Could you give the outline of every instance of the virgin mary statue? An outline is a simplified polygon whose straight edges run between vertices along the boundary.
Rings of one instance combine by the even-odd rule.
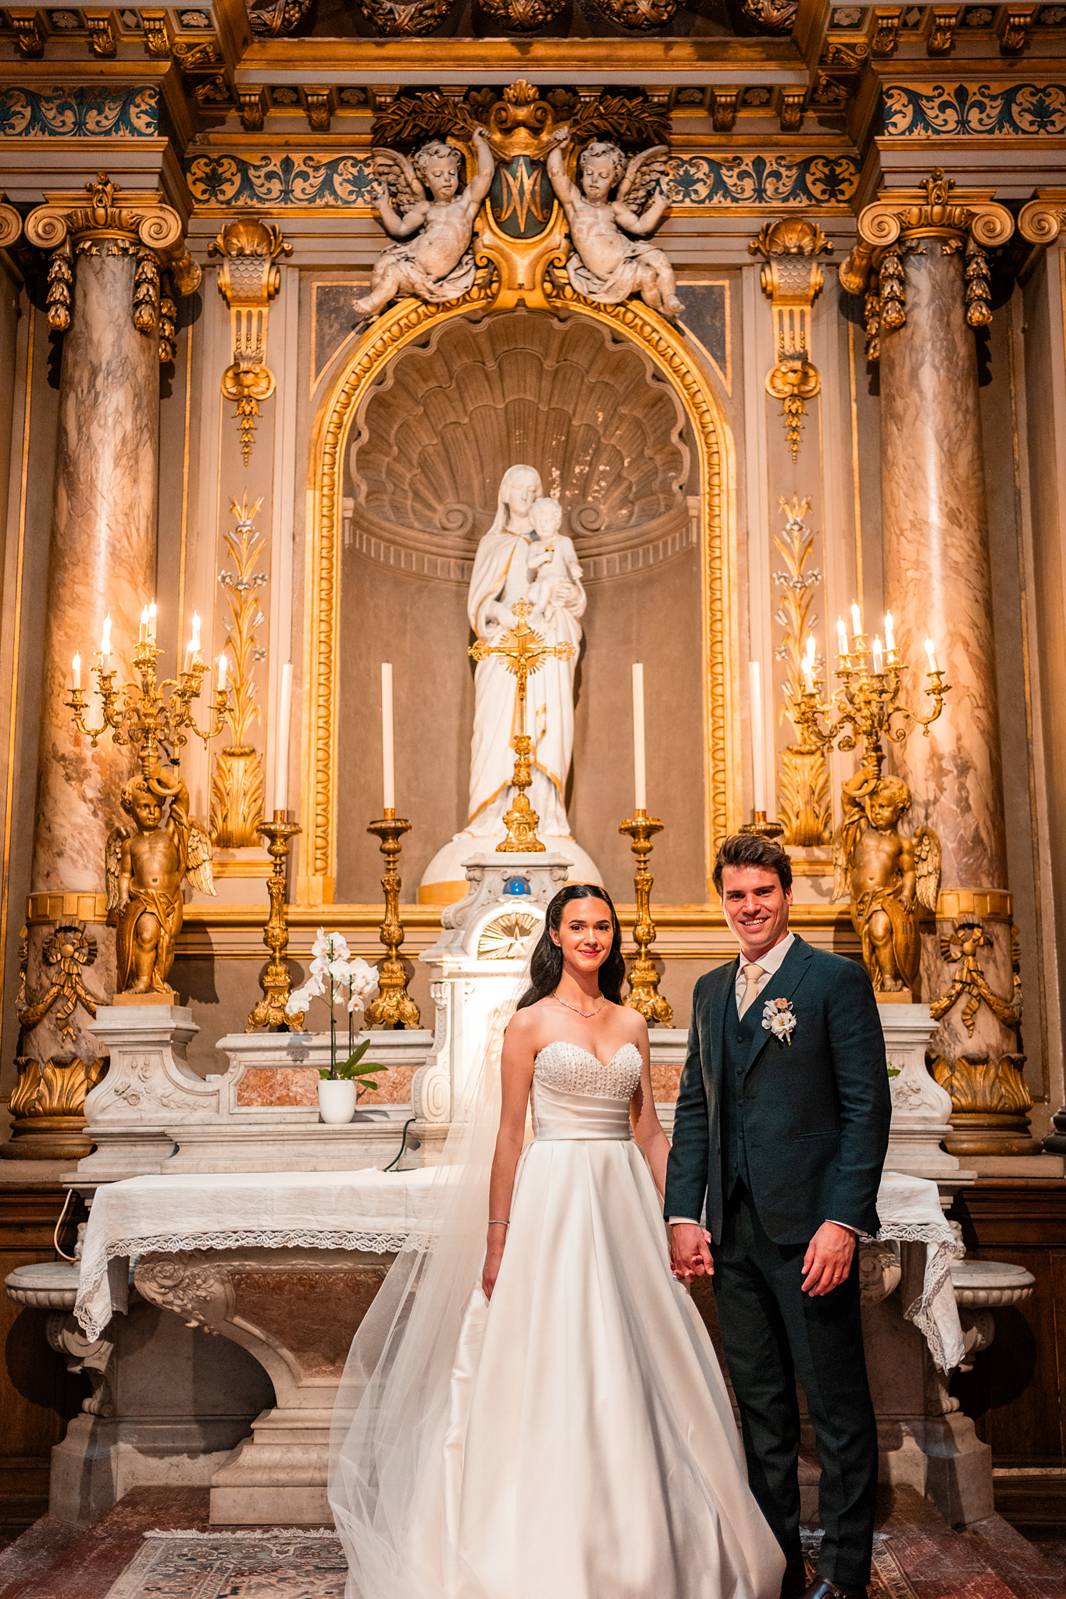
[[[567,643],[574,647],[570,659],[546,658],[528,681],[526,728],[534,740],[531,802],[540,819],[537,833],[547,850],[564,856],[571,864],[571,877],[596,882],[598,869],[573,838],[566,812],[565,789],[573,754],[575,672],[587,599],[572,542],[560,533],[561,511],[557,501],[543,497],[540,474],[530,465],[511,465],[501,480],[495,518],[478,543],[468,594],[468,617],[473,634],[490,645],[498,643],[514,622],[513,606],[524,598],[534,607],[528,621],[548,645]],[[434,857],[422,879],[420,897],[427,901],[458,897],[466,885],[462,864],[470,855],[494,850],[506,833],[503,817],[513,798],[515,679],[502,658],[490,656],[477,664],[467,823]]]

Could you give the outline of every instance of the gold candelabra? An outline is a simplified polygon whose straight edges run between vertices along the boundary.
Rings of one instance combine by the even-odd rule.
[[[663,822],[650,816],[646,809],[640,808],[619,824],[619,832],[629,835],[636,862],[634,878],[636,906],[636,917],[633,934],[637,951],[629,970],[629,990],[625,1003],[640,1012],[650,1025],[671,1026],[673,1021],[672,1007],[664,996],[659,993],[659,975],[649,952],[656,938],[656,929],[651,910],[651,892],[653,880],[649,865],[654,836],[663,829]]]
[[[469,649],[470,656],[479,663],[490,658],[503,658],[509,671],[516,679],[516,701],[511,746],[516,755],[512,783],[515,793],[511,806],[503,818],[507,830],[504,840],[496,846],[498,852],[542,853],[545,848],[537,833],[539,817],[533,809],[527,793],[532,783],[532,762],[533,740],[526,730],[527,680],[548,658],[567,659],[574,655],[575,647],[568,642],[550,646],[527,622],[533,608],[528,600],[519,600],[513,607],[514,623],[494,646],[479,637]]]
[[[116,744],[132,747],[145,780],[159,771],[161,751],[173,764],[191,732],[206,743],[225,727],[229,706],[222,661],[217,691],[209,709],[211,719],[208,727],[202,730],[193,719],[193,702],[200,697],[202,680],[208,668],[199,651],[197,637],[186,653],[184,667],[177,676],[159,679],[157,667],[161,651],[156,640],[152,606],[142,613],[140,635],[131,661],[136,680],[120,687],[116,684],[117,670],[111,665],[110,618],[105,622],[104,639],[92,668],[101,705],[102,720],[97,727],[87,724],[88,696],[81,686],[80,656],[73,657],[73,684],[64,703],[72,710],[74,726],[96,746],[101,736],[110,731]]]
[[[420,1010],[407,991],[406,963],[400,952],[405,938],[405,930],[399,913],[401,880],[399,865],[403,836],[411,827],[411,822],[396,815],[395,809],[385,808],[382,818],[371,822],[367,830],[378,837],[385,864],[381,882],[385,898],[384,919],[379,928],[379,938],[386,952],[378,965],[378,993],[365,1009],[366,1028],[416,1028],[420,1021]]]
[[[259,980],[263,995],[249,1014],[245,1030],[299,1028],[303,1021],[303,1014],[289,1015],[285,1009],[291,992],[291,975],[286,955],[289,939],[287,912],[287,867],[292,838],[301,832],[299,824],[288,820],[285,810],[275,810],[272,821],[260,820],[256,830],[265,837],[271,862],[271,874],[267,882],[269,908],[262,939],[270,956],[260,971]]]
[[[878,636],[871,641],[861,629],[861,621],[849,638],[841,625],[836,673],[841,685],[823,701],[823,680],[818,677],[810,640],[803,665],[804,689],[791,695],[791,714],[807,740],[823,749],[853,750],[862,742],[864,763],[877,778],[882,774],[887,742],[903,744],[911,726],[920,727],[924,735],[941,714],[944,697],[951,690],[936,662],[931,641],[926,642],[929,667],[925,692],[932,702],[932,710],[924,717],[901,702],[902,681],[907,668],[889,630],[884,645]]]

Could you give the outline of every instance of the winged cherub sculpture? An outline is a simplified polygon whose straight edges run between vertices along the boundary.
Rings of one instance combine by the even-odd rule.
[[[573,252],[565,265],[571,286],[584,297],[605,304],[619,304],[635,294],[671,320],[681,311],[673,268],[664,252],[647,238],[659,225],[670,203],[665,192],[667,145],[655,145],[628,160],[616,143],[600,140],[589,143],[580,154],[577,183],[567,175],[562,147],[569,142],[569,128],[559,128],[546,162],[548,175],[569,223]]]
[[[158,774],[131,779],[122,790],[121,807],[133,821],[133,828],[117,825],[109,835],[106,848],[107,923],[116,927],[117,993],[173,995],[167,980],[183,918],[183,884],[186,878],[201,892],[213,893],[210,840],[204,830],[189,815],[189,793],[180,776],[171,781]]]
[[[875,990],[895,991],[916,986],[920,955],[920,923],[922,908],[935,912],[941,872],[941,849],[937,834],[922,826],[910,837],[899,833],[899,822],[911,806],[911,791],[899,777],[883,775],[866,762],[842,787],[843,818],[836,845],[836,898],[850,897],[852,922],[861,939],[863,958]]]
[[[486,132],[478,126],[472,136],[477,156],[476,172],[467,186],[462,188],[463,156],[458,147],[438,139],[421,146],[410,160],[398,151],[379,147],[372,152],[375,177],[373,196],[382,226],[397,242],[386,248],[373,266],[370,288],[353,302],[362,317],[375,316],[394,299],[407,294],[434,303],[456,299],[473,287],[475,264],[471,245],[477,213],[491,186],[495,164]]]

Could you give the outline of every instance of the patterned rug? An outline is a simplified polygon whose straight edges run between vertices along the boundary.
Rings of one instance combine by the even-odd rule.
[[[344,1599],[345,1561],[338,1541],[331,1532],[270,1528],[229,1532],[195,1533],[187,1531],[148,1532],[137,1555],[109,1590],[106,1599]],[[873,1577],[869,1599],[916,1599],[916,1592],[893,1555],[891,1538],[879,1533],[875,1540]],[[812,1561],[816,1553],[819,1535],[804,1533],[804,1552]]]

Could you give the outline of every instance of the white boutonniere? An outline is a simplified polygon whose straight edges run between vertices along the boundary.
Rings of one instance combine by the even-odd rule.
[[[783,998],[766,1000],[763,1009],[762,1028],[770,1032],[779,1042],[787,1046],[791,1045],[793,1033],[797,1024],[797,1019],[790,1000]]]

